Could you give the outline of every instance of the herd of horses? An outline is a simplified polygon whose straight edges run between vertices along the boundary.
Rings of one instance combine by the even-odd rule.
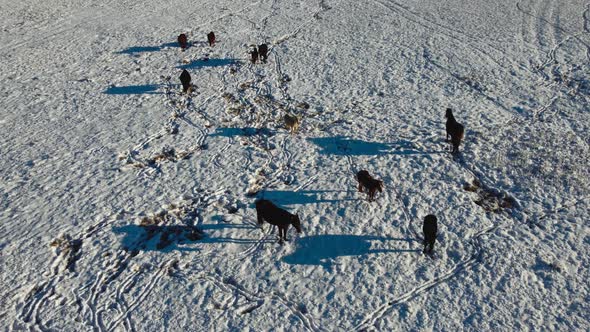
[[[294,226],[298,233],[301,233],[301,224],[299,216],[291,213],[277,206],[269,200],[262,199],[255,202],[257,217],[257,222],[260,227],[265,221],[279,228],[279,244],[288,241],[287,236],[287,231],[290,225]],[[452,145],[452,153],[455,154],[459,152],[459,146],[464,136],[464,126],[456,121],[450,108],[447,108],[445,115],[447,119],[446,126],[446,138]],[[367,193],[369,201],[373,201],[377,192],[382,192],[384,184],[382,180],[379,180],[371,176],[367,170],[361,170],[356,173],[356,179],[358,183],[358,191]],[[435,215],[430,214],[424,217],[423,228],[424,239],[423,243],[424,246],[423,253],[432,255],[438,231],[438,221]]]
[[[289,227],[293,226],[299,234],[302,230],[300,218],[297,214],[293,214],[279,207],[269,200],[264,199],[260,199],[255,202],[258,226],[262,226],[264,221],[279,228],[279,244],[288,241],[287,232]],[[459,151],[459,146],[464,136],[464,126],[456,121],[451,108],[447,108],[445,113],[446,121],[446,140],[452,144],[451,153],[456,155]],[[356,179],[358,182],[358,191],[367,193],[369,201],[374,201],[376,193],[383,191],[383,181],[372,177],[367,170],[359,170],[356,175]],[[432,254],[438,230],[437,223],[437,217],[431,214],[424,217],[423,230],[424,235],[423,250],[424,254]],[[268,51],[268,45],[262,44],[257,47],[255,45],[249,53],[251,57],[250,61],[255,64],[260,58],[263,63],[267,63]],[[190,94],[193,88],[190,75],[185,68],[180,76],[180,80],[183,87],[183,92]],[[292,133],[297,130],[301,119],[294,117],[292,118],[285,118],[286,126]],[[182,50],[188,49],[188,39],[185,33],[178,36],[178,43]],[[214,32],[207,33],[208,46],[213,46],[216,40]]]

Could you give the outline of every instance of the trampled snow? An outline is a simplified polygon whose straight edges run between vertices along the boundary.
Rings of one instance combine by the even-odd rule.
[[[555,330],[590,330],[589,218],[590,214],[590,3],[581,0],[409,1],[177,1],[0,1],[0,326],[2,330],[83,331],[256,331]],[[281,245],[270,224],[258,228],[254,201],[263,197],[301,217],[303,233],[289,229],[289,241]],[[452,156],[445,138],[445,109],[450,107],[466,131],[458,156]],[[422,220],[428,213],[437,215],[439,233],[432,258],[422,254]],[[384,189],[372,203],[357,189],[356,172],[363,169],[384,182]],[[249,49],[265,42],[270,48],[268,63],[250,63]],[[189,72],[196,88],[190,97],[183,95],[178,77],[184,68]],[[299,130],[292,134],[284,126],[285,113],[301,118]],[[182,52],[175,39],[186,32],[191,46]],[[217,43],[210,48],[205,35],[214,30]]]

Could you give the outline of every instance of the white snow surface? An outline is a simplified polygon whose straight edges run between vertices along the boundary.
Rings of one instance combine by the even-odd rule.
[[[180,1],[0,0],[0,329],[10,331],[376,331],[435,330],[505,331],[522,330],[586,331],[590,329],[590,187],[590,3],[586,0],[458,0]],[[304,232],[289,229],[290,240],[281,246],[269,223],[257,228],[254,201],[263,197],[300,216]],[[458,156],[453,157],[445,140],[445,109],[449,106],[467,131]],[[422,254],[422,220],[427,213],[438,216],[439,233],[432,258]],[[357,189],[355,173],[364,168],[385,184],[373,203]],[[248,48],[266,42],[270,46],[269,63],[249,63]],[[185,67],[197,88],[190,98],[182,95],[178,76]],[[286,113],[301,116],[300,130],[291,135],[282,122]],[[187,33],[192,46],[183,52],[175,41],[179,33]],[[205,43],[209,30],[218,36],[214,48]]]

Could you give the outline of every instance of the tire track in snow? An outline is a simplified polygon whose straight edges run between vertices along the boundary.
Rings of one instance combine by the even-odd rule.
[[[227,13],[212,19],[201,24],[197,26],[197,29],[190,30],[190,35],[195,35],[195,30],[204,28],[208,28],[215,23],[219,21],[223,20],[229,17],[237,17],[256,25],[256,23],[239,15],[240,14],[245,11],[260,4],[262,1],[257,1],[236,10],[231,10]],[[186,17],[188,17],[183,21],[188,22],[194,19],[194,14],[203,9],[198,6],[197,5],[197,9],[189,13]]]
[[[530,18],[534,17],[532,15],[528,15],[522,7],[522,0],[518,0],[515,6],[517,10],[523,14],[521,16],[522,20],[521,25],[521,29],[522,41],[527,44],[529,50],[539,50],[535,46],[536,46],[532,40],[536,36],[533,32],[534,28],[534,21]]]
[[[117,326],[124,320],[128,319],[132,311],[140,305],[151,292],[154,288],[156,284],[158,284],[169,268],[178,261],[177,258],[172,258],[162,263],[159,267],[153,274],[148,284],[143,288],[141,292],[129,305],[126,311],[121,314],[116,318],[112,322],[108,327],[106,331],[114,331]]]
[[[259,30],[258,36],[260,40],[266,40],[267,37],[264,34],[264,33],[268,27],[268,20],[274,16],[275,16],[278,8],[277,7],[277,0],[272,0],[270,7],[269,13],[261,20],[261,27]]]
[[[586,34],[590,34],[590,3],[588,3],[585,10],[582,15],[583,16],[584,24],[583,29]],[[588,61],[590,62],[590,45],[586,45],[586,56]]]
[[[99,292],[100,286],[104,281],[104,273],[100,272],[94,283],[90,289],[90,294],[88,298],[85,302],[86,306],[88,309],[92,326],[96,328],[100,332],[104,331],[105,329],[104,323],[102,321],[97,309],[97,301],[100,291]]]
[[[367,331],[372,328],[376,328],[376,323],[386,315],[392,311],[397,305],[407,302],[421,295],[425,292],[459,275],[462,271],[466,271],[474,265],[480,259],[482,252],[480,242],[481,237],[492,232],[498,228],[498,226],[492,226],[474,235],[468,240],[473,248],[473,252],[458,263],[442,275],[426,282],[412,289],[412,290],[397,297],[380,306],[378,309],[373,312],[358,325],[354,327],[354,331]]]
[[[118,286],[114,286],[114,291],[107,294],[107,288],[127,270],[133,258],[137,256],[140,253],[132,252],[123,252],[122,255],[113,258],[112,262],[106,273],[101,273],[101,277],[97,279],[97,282],[90,289],[91,293],[87,302],[92,314],[92,322],[94,326],[98,326],[100,331],[108,330],[102,318],[105,312],[109,309],[110,305],[106,302],[100,309],[98,306],[98,300],[106,294],[106,298],[112,298],[116,296],[119,288],[122,285],[127,285],[132,281],[127,278]],[[116,306],[120,306],[122,304],[117,301],[115,301]],[[132,273],[133,278],[138,274]],[[125,302],[124,306],[127,306]]]
[[[272,291],[272,297],[280,302],[289,309],[294,316],[300,319],[308,331],[313,331],[311,332],[320,331],[324,330],[317,325],[313,317],[307,313],[306,307],[299,305],[294,302],[290,300],[284,295],[276,291]]]
[[[64,276],[62,272],[74,266],[79,257],[78,253],[79,249],[74,253],[75,256],[63,257],[71,252],[61,248],[62,251],[59,256],[55,257],[50,264],[51,276],[39,286],[35,287],[33,296],[26,297],[21,316],[25,324],[33,315],[35,318],[35,325],[43,327],[40,316],[41,312],[48,306],[41,305],[52,299],[53,296],[60,296],[56,291],[56,286],[63,280]],[[104,328],[99,316],[97,318],[95,300],[98,293],[98,286],[100,282],[105,280],[102,272],[99,272],[99,276],[93,283],[71,291],[76,298],[75,303],[79,304],[81,313],[83,317],[89,315],[90,319],[98,329]],[[79,243],[80,249],[83,245],[83,241],[100,232],[105,230],[115,219],[110,216],[87,228],[72,239],[67,237],[70,244],[75,243]],[[76,291],[83,291],[88,288],[91,293],[88,299],[84,303]],[[60,269],[60,265],[63,265],[64,259],[68,265]],[[119,212],[116,217],[120,216],[125,212]]]
[[[47,280],[36,286],[32,289],[25,299],[22,309],[18,317],[19,319],[32,329],[37,327],[43,330],[43,324],[40,315],[41,311],[45,304],[55,293],[55,286],[64,278],[56,273]],[[54,258],[53,264],[59,263]]]
[[[295,192],[297,192],[307,187],[312,183],[318,178],[319,174],[316,174],[307,179],[306,182],[305,182],[293,190]]]
[[[236,309],[240,315],[250,313],[264,304],[265,298],[258,296],[258,295],[248,291],[242,286],[238,284],[236,280],[232,278],[223,278],[219,275],[210,273],[208,274],[203,274],[197,278],[203,280],[210,282],[217,288],[223,292],[232,296],[234,296],[234,305],[229,304],[226,300],[221,309],[227,310],[231,306],[237,306],[239,297],[245,298],[248,302],[246,305],[241,305]]]
[[[538,73],[546,80],[552,79],[543,70],[553,64],[557,64],[556,52],[567,43],[573,40],[578,41],[587,48],[587,53],[590,52],[590,44],[586,43],[580,36],[589,31],[586,17],[588,8],[582,14],[584,21],[584,26],[581,32],[573,33],[563,28],[559,24],[559,14],[553,15],[555,8],[550,4],[549,0],[544,0],[538,4],[537,10],[530,12],[523,9],[520,0],[516,5],[517,10],[524,14],[534,19],[531,22],[531,30],[533,30],[532,25],[537,21],[535,33],[539,53],[545,53],[545,60],[539,60],[542,62],[534,68],[534,72]],[[542,32],[544,24],[551,27],[551,38],[545,37],[545,33]],[[538,46],[546,46],[550,46],[549,51],[544,51]],[[545,16],[554,17],[554,22],[549,21]],[[558,36],[561,33],[567,36],[560,40]],[[559,6],[557,10],[559,11]]]
[[[294,38],[305,28],[310,25],[314,22],[320,19],[320,15],[332,9],[332,7],[328,5],[324,0],[320,0],[318,4],[319,7],[318,10],[313,13],[311,19],[307,20],[290,32],[276,39],[271,43],[276,46],[277,46],[289,40],[289,39]]]
[[[303,324],[307,331],[322,331],[323,329],[319,327],[315,320],[307,311],[304,305],[298,304],[290,300],[283,294],[277,291],[272,291],[268,294],[255,293],[248,290],[242,286],[233,277],[224,278],[217,273],[204,273],[196,279],[206,280],[211,283],[217,288],[223,292],[228,294],[234,297],[234,307],[238,305],[238,299],[240,296],[244,298],[249,302],[245,305],[241,305],[237,308],[238,314],[245,314],[250,313],[260,307],[266,302],[270,302],[274,300],[288,309],[294,317],[298,318]],[[228,309],[229,305],[226,303],[223,309]]]
[[[88,296],[82,303],[82,316],[84,317],[89,316],[91,325],[99,331],[106,331],[106,326],[103,320],[103,313],[109,308],[106,304],[102,307],[99,307],[99,299],[103,297],[107,292],[108,287],[125,271],[126,271],[132,258],[136,256],[136,253],[124,252],[112,257],[104,270],[99,271],[96,279],[87,286],[83,286],[78,290],[82,293],[87,289]],[[77,298],[84,298],[81,294],[78,294]],[[112,294],[108,294],[110,299]]]
[[[70,250],[62,249],[61,253],[53,258],[50,264],[50,276],[44,281],[33,289],[29,295],[25,298],[22,309],[18,317],[25,323],[31,323],[31,317],[34,317],[34,326],[38,325],[42,327],[42,323],[40,315],[45,307],[43,304],[50,300],[52,296],[56,295],[56,286],[63,280],[64,276],[63,272],[73,266],[79,258],[79,252],[73,252],[74,256],[70,257]],[[102,231],[114,221],[113,216],[110,216],[87,228],[81,232],[74,238],[69,240],[70,243],[79,243],[79,248],[83,246],[83,241],[95,234]],[[66,266],[62,268],[59,267],[64,264],[65,260]]]
[[[492,226],[481,231],[468,239],[474,251],[462,259],[454,266],[442,275],[432,279],[414,288],[410,291],[405,293],[390,300],[371,313],[356,326],[354,327],[354,331],[367,331],[373,328],[377,329],[375,325],[381,319],[391,312],[397,305],[405,303],[421,295],[427,291],[438,286],[454,277],[459,276],[462,271],[467,271],[479,261],[482,254],[480,242],[480,238],[485,235],[490,233],[499,228],[499,226]]]
[[[129,311],[129,306],[123,295],[128,292],[129,292],[132,287],[134,287],[137,282],[137,277],[141,271],[133,271],[118,285],[113,293],[109,298],[114,297],[115,300],[112,302],[116,305],[119,315]],[[134,331],[131,318],[127,315],[124,323],[130,328],[128,329]]]
[[[201,109],[206,106],[213,97],[212,95],[195,107],[192,102],[191,97],[185,99],[177,100],[173,99],[174,94],[169,78],[165,78],[166,82],[165,87],[165,100],[164,104],[168,106],[171,113],[162,129],[157,132],[142,139],[138,144],[119,155],[119,160],[124,161],[124,165],[119,169],[132,168],[139,168],[136,176],[149,175],[159,172],[162,160],[158,159],[158,155],[164,155],[163,161],[171,160],[176,161],[188,158],[197,152],[203,150],[206,146],[205,142],[208,132],[193,123],[191,119],[187,117],[187,114],[197,113],[205,122],[205,127],[211,126],[212,122]],[[148,148],[151,142],[158,140],[167,135],[174,135],[178,130],[178,120],[182,121],[197,132],[196,144],[191,146],[184,150],[177,153],[176,149],[173,150],[173,156],[167,156],[164,151],[152,157],[148,157],[142,156],[142,152]]]
[[[272,179],[266,183],[265,188],[271,187],[282,182],[288,184],[292,182],[292,176],[290,170],[291,165],[292,153],[288,150],[287,145],[287,141],[290,135],[286,134],[280,143],[279,148],[280,154],[279,163],[275,171],[272,175]]]
[[[108,16],[112,16],[112,13],[107,13],[96,16],[96,12],[89,12],[84,15],[79,14],[77,15],[72,15],[67,18],[76,18],[77,22],[63,26],[64,19],[56,22],[50,26],[45,26],[44,32],[39,34],[35,34],[29,38],[19,39],[15,42],[9,44],[2,47],[0,45],[0,54],[5,54],[17,48],[23,47],[36,42],[39,46],[58,37],[65,39],[65,35],[74,32],[78,32],[79,27],[95,22],[99,21]],[[75,33],[73,38],[70,36],[68,44],[73,43],[73,40],[77,39],[81,39],[85,37],[85,35],[79,33]]]
[[[542,16],[539,16],[536,11],[532,12],[526,11],[522,6],[522,1],[518,1],[516,5],[517,10],[524,14],[529,16],[536,20],[551,26],[556,30],[566,35],[573,35],[570,31],[559,26],[554,23],[549,21]],[[580,38],[576,36],[575,39],[584,45],[588,47],[589,45],[585,41]],[[548,7],[548,0],[544,0],[544,8]],[[542,9],[540,14],[544,14],[547,11]],[[586,30],[586,25],[584,25],[584,30]],[[541,43],[538,38],[538,43]],[[540,28],[540,25],[536,26]],[[590,6],[590,4],[587,5]]]
[[[507,70],[509,69],[498,61],[498,60],[490,55],[490,53],[496,53],[505,61],[514,62],[506,56],[494,46],[479,38],[469,35],[462,31],[448,27],[438,22],[424,17],[419,14],[414,12],[402,5],[394,1],[389,1],[373,0],[374,2],[379,4],[389,10],[400,15],[403,18],[439,35],[445,36],[462,44],[476,51],[480,56],[480,58],[486,58],[500,68]],[[480,44],[486,45],[488,49],[482,50],[470,41],[474,41]]]
[[[228,137],[228,142],[213,156],[209,159],[209,163],[211,163],[217,167],[221,169],[224,167],[220,164],[219,159],[232,145],[235,141],[230,137],[229,139]]]

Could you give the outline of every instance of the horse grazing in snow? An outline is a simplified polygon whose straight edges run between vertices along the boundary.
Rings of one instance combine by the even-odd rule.
[[[454,154],[459,152],[459,146],[464,136],[464,126],[456,121],[454,117],[450,108],[447,107],[445,117],[447,118],[446,125],[446,138],[448,142],[450,135],[450,139],[452,146],[452,153]]]
[[[290,225],[294,226],[298,233],[302,232],[299,216],[296,214],[292,214],[285,210],[278,207],[270,201],[262,199],[255,202],[257,214],[257,222],[260,227],[263,223],[265,221],[273,225],[278,226],[279,230],[279,243],[283,243],[283,240],[288,242],[287,235],[287,231]]]

